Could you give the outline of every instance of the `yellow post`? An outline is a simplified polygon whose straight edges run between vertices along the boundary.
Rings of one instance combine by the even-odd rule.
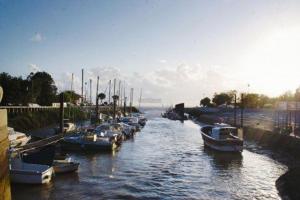
[[[7,151],[9,147],[8,135],[7,122],[7,110],[5,109],[0,109],[0,199],[6,200],[10,200],[11,198],[10,185],[8,161],[8,151]],[[1,86],[0,87],[0,101],[1,103],[3,92]]]
[[[241,139],[243,139],[244,134],[243,133],[243,128],[238,128],[238,137]]]

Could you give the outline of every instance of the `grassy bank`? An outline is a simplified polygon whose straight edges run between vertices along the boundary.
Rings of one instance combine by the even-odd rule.
[[[43,110],[45,111],[27,112],[19,113],[15,114],[11,113],[8,116],[8,125],[9,127],[13,127],[16,131],[26,132],[32,130],[58,124],[59,122],[59,111],[57,110]],[[64,113],[64,118],[69,118],[72,120],[77,121],[86,120],[88,117],[87,113],[83,111],[79,108],[65,108]],[[70,117],[69,115],[70,112]]]

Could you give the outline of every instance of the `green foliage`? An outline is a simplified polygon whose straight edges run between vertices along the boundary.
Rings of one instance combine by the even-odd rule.
[[[245,94],[244,97],[244,107],[251,108],[258,108],[259,106],[259,95],[257,94],[251,93],[249,94]]]
[[[300,101],[300,88],[299,86],[296,90],[295,95],[295,99],[296,101]]]
[[[231,94],[225,93],[221,93],[219,94],[215,94],[212,101],[213,101],[213,104],[214,102],[217,106],[225,104],[230,104],[232,102],[233,96],[229,95]]]
[[[98,94],[98,98],[100,98],[101,102],[102,104],[102,102],[106,97],[107,96],[103,93],[99,93],[101,94]]]
[[[27,81],[28,80],[24,80],[20,77],[13,77],[6,73],[1,73],[0,76],[0,84],[2,87],[4,92],[3,97],[1,104],[2,105],[14,105],[27,104],[27,103],[29,99],[28,93],[29,85]]]
[[[77,103],[75,102],[78,101],[80,97],[81,96],[73,91],[67,90],[68,91],[64,91],[64,102],[68,102],[73,104]],[[59,99],[59,95],[58,94],[57,99]]]
[[[210,107],[211,106],[211,102],[210,98],[206,97],[202,99],[201,98],[200,105],[201,105],[205,107]]]
[[[6,73],[0,73],[0,84],[3,88],[4,92],[3,101],[2,99],[1,105],[28,105],[28,103],[36,103],[40,105],[50,105],[55,100],[57,89],[52,78],[48,73],[44,72],[39,72],[35,73],[31,73],[26,79],[22,79],[22,77],[13,77]]]
[[[278,97],[278,100],[281,101],[293,101],[295,96],[294,95],[292,92],[293,91],[286,91],[286,92]]]
[[[35,99],[36,97],[36,103],[43,106],[50,106],[52,103],[56,98],[57,88],[55,85],[54,81],[51,76],[51,75],[45,72],[38,72],[34,74],[32,73],[31,73],[28,78],[32,85],[32,94],[33,92]]]

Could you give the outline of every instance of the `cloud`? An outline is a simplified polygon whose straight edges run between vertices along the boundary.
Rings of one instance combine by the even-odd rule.
[[[35,73],[41,70],[40,67],[39,67],[35,64],[29,64],[28,67],[30,72],[34,72]]]
[[[99,92],[106,92],[108,95],[108,81],[116,79],[116,93],[118,90],[119,81],[121,81],[121,87],[124,88],[124,80],[126,85],[126,96],[129,96],[130,88],[134,88],[134,103],[137,105],[140,93],[140,89],[143,88],[143,98],[162,99],[162,103],[165,105],[176,104],[174,103],[184,102],[188,105],[199,105],[199,101],[204,95],[211,97],[216,92],[227,91],[233,89],[238,85],[236,80],[228,74],[221,72],[222,66],[209,66],[195,65],[181,64],[174,67],[163,67],[148,73],[140,73],[136,72],[130,73],[125,72],[116,67],[100,67],[85,69],[85,73],[84,78],[87,83],[88,95],[89,97],[89,79],[92,79],[92,100],[95,102],[97,76],[100,76],[99,87]],[[71,73],[63,73],[60,77],[55,80],[56,84],[60,90],[69,90],[71,83]],[[79,94],[81,94],[81,74],[78,74],[78,76],[74,76],[74,85],[75,91]]]
[[[30,41],[31,40],[33,42],[40,42],[44,40],[45,40],[45,38],[41,33],[37,32],[31,37]]]
[[[159,60],[159,62],[163,64],[167,63],[167,60],[163,59]]]

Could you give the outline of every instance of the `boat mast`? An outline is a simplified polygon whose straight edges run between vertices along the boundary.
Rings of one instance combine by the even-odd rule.
[[[140,92],[139,105],[139,111],[140,109],[142,97],[142,89],[141,87]]]
[[[108,90],[109,94],[108,97],[109,95],[109,106],[111,101],[110,99],[111,97],[110,98],[111,94],[111,80],[109,80],[109,92]]]
[[[82,78],[81,91],[81,103],[85,102],[83,100],[84,95],[83,97],[84,82],[84,69],[82,69]]]

